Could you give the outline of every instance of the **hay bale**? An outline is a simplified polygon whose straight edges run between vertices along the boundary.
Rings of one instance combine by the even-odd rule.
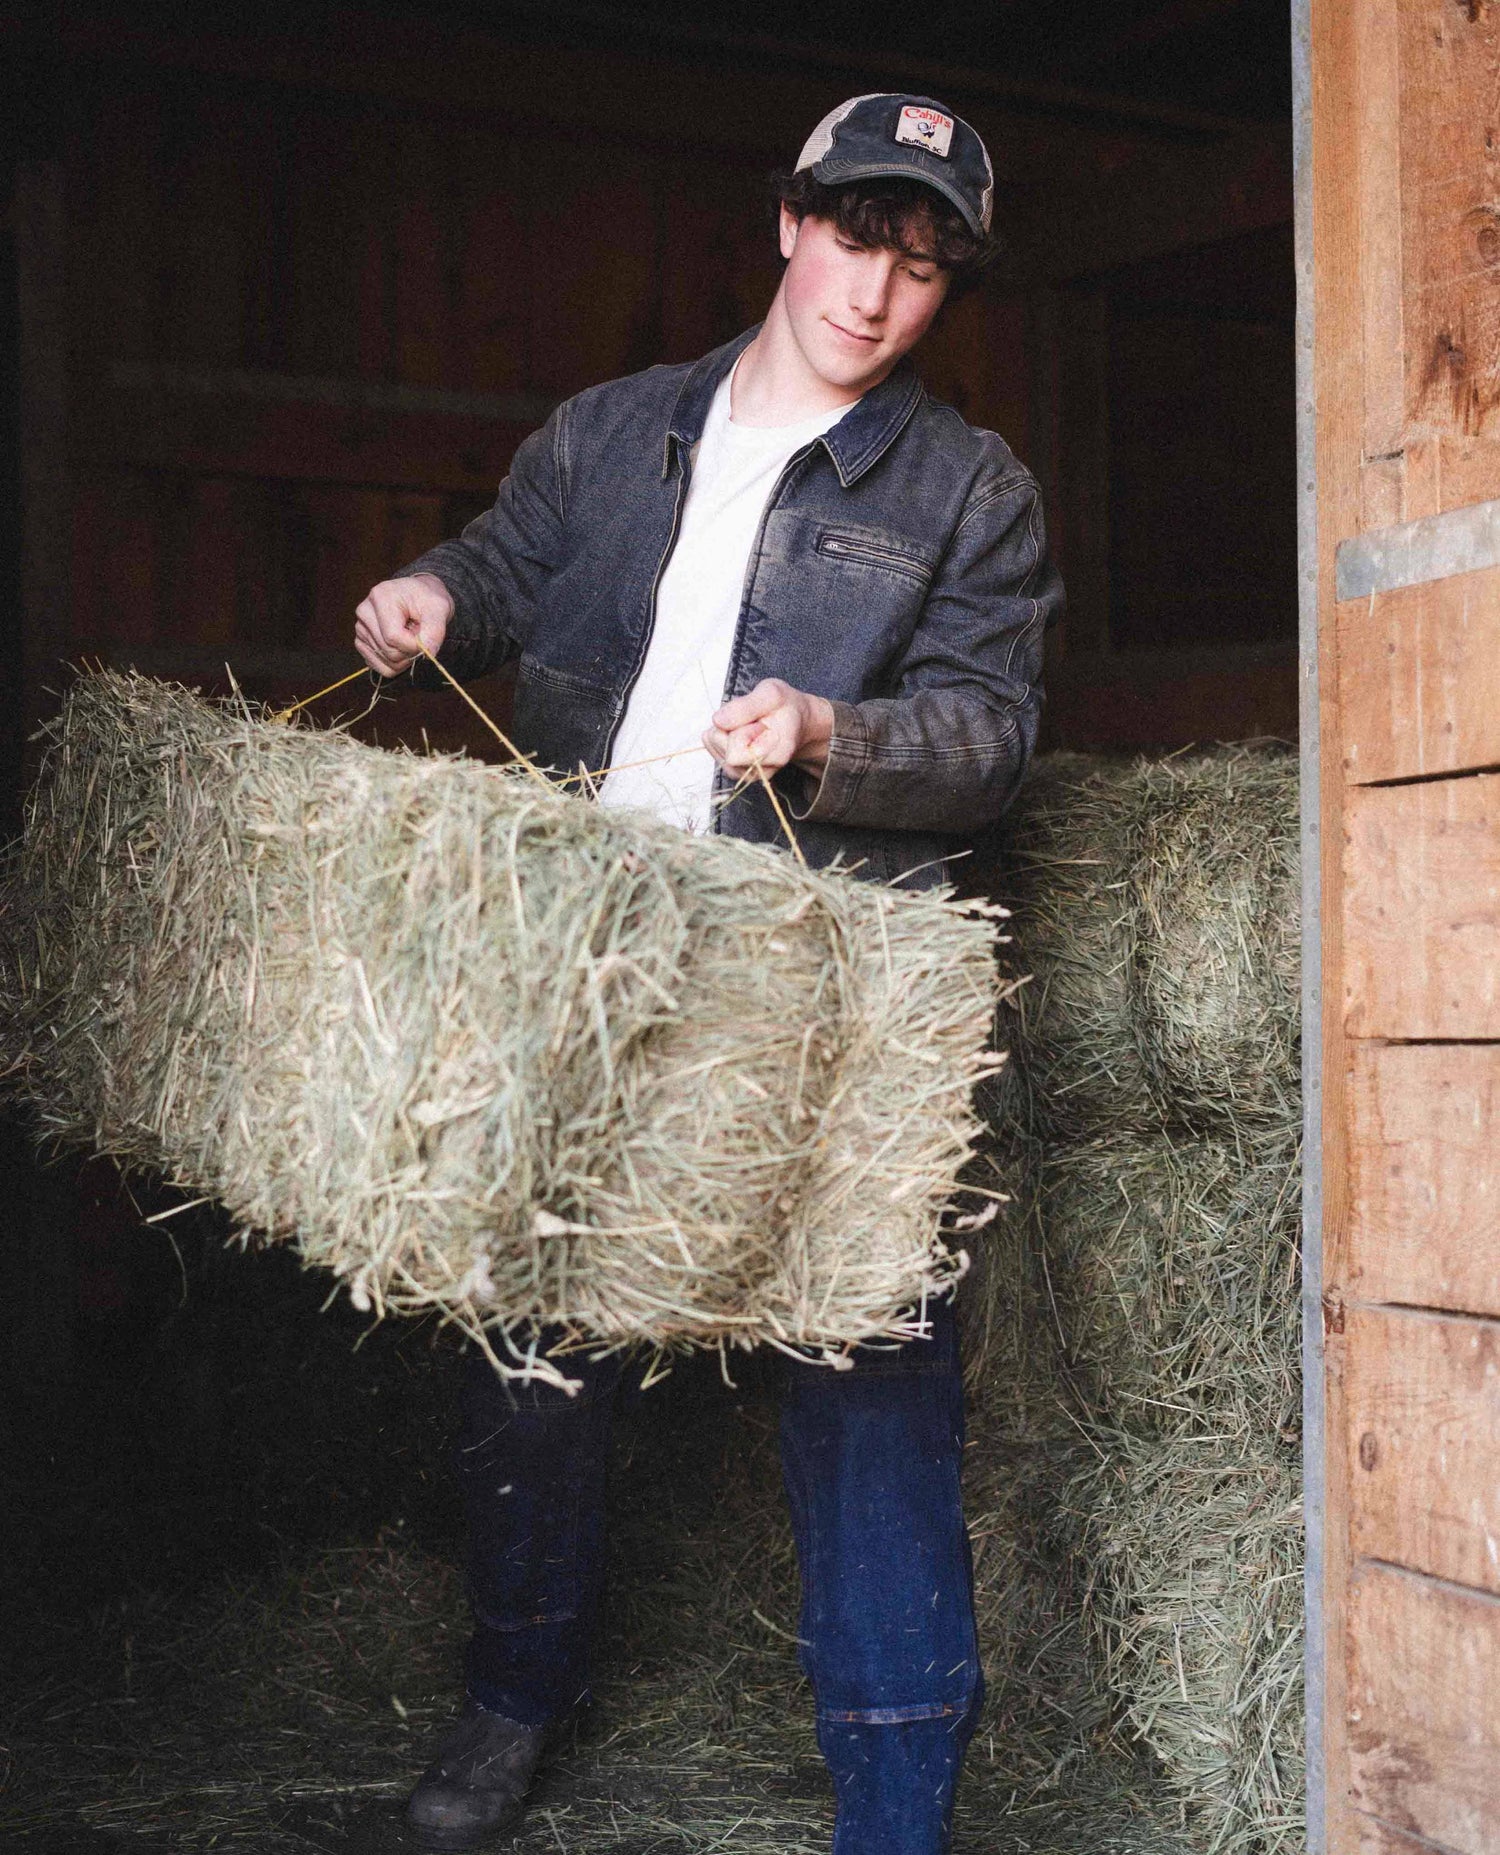
[[[968,1095],[983,1070],[996,993],[993,921],[972,908],[803,870],[790,857],[725,838],[694,839],[644,816],[604,811],[516,768],[381,752],[334,733],[290,728],[144,678],[104,674],[79,680],[54,728],[24,841],[7,875],[4,1060],[53,1137],[93,1146],[223,1202],[246,1227],[295,1244],[378,1311],[436,1307],[471,1330],[518,1336],[537,1322],[564,1323],[592,1341],[828,1347],[909,1328],[912,1304],[950,1288],[963,1264],[939,1239],[938,1220],[975,1131]]]
[[[1042,1164],[1039,1195],[1042,1257],[1071,1376],[1090,1413],[1132,1430],[1162,1430],[1192,1418],[1235,1436],[1295,1438],[1300,1412],[1300,1360],[1298,1144],[1294,1136],[1243,1142],[1184,1137],[1149,1140],[1123,1138],[1052,1150]]]
[[[976,1620],[987,1691],[985,1731],[1004,1745],[1004,1765],[1013,1782],[1044,1783],[1070,1762],[1097,1746],[1113,1708],[1103,1666],[1083,1618],[1090,1567],[1081,1550],[1077,1516],[1058,1493],[1074,1483],[1092,1456],[1080,1436],[1041,1432],[1008,1420],[993,1405],[972,1414],[964,1475],[965,1508],[974,1558]]]
[[[1149,1127],[1161,1119],[1134,1031],[1130,1006],[1132,935],[1129,858],[1134,782],[1129,763],[1058,753],[1035,761],[1011,815],[982,850],[969,882],[1000,899],[1012,912],[1007,965],[1027,982],[1017,995],[1016,1084],[1024,1088],[1033,1127],[1060,1134],[1091,1129],[1101,1122]]]
[[[1302,1844],[1301,1555],[1295,1445],[1300,1420],[1295,775],[1286,755],[1239,749],[1154,765],[1045,760],[1021,801],[1009,848],[977,886],[1015,904],[1010,969],[1037,975],[1019,996],[1015,1067],[984,1090],[999,1112],[973,1176],[1013,1197],[975,1243],[976,1269],[961,1298],[973,1419],[969,1474],[992,1562],[1047,1572],[1042,1597],[1008,1572],[1023,1630],[1033,1630],[1040,1673],[1083,1719],[1095,1720],[1100,1699],[1170,1779],[1196,1850],[1288,1855]],[[997,1632],[1001,1681],[1027,1705],[1024,1652],[1018,1682],[1003,1619]],[[1067,1724],[1034,1711],[1042,1743],[1069,1757]],[[1023,1493],[1017,1504],[985,1498],[1008,1477]],[[1077,1624],[1067,1655],[1048,1661]]]
[[[1097,1758],[1106,1740],[1112,1703],[1096,1647],[1084,1627],[1084,1601],[1091,1575],[1079,1519],[1067,1494],[1094,1457],[1042,1267],[1038,1148],[1018,1138],[1001,1154],[992,1146],[965,1173],[979,1190],[1008,1194],[996,1217],[972,1237],[973,1265],[957,1300],[968,1412],[963,1495],[974,1559],[976,1612],[987,1690],[985,1734],[1006,1780],[1027,1792],[1052,1790],[1080,1759]]]
[[[1090,1611],[1110,1682],[1131,1725],[1179,1792],[1195,1844],[1206,1855],[1234,1849],[1288,1855],[1302,1848],[1304,1829],[1302,1518],[1300,1473],[1288,1452],[1185,1432],[1152,1441],[1119,1434],[1073,1496],[1088,1513],[1098,1567]]]
[[[1296,1125],[1300,1111],[1300,862],[1298,761],[1289,750],[1244,747],[1139,765],[1134,778],[1138,799],[1132,846],[1134,1029],[1157,1098],[1175,1120],[1194,1126]]]
[[[982,856],[970,883],[1013,907],[1011,969],[1033,977],[1020,997],[1019,1072],[1028,1078],[1036,1127],[1058,1139],[1177,1126],[1207,1132],[1251,1125],[1280,1128],[1296,1120],[1299,1083],[1299,932],[1298,768],[1294,755],[1277,748],[1236,747],[1161,761],[1122,762],[1059,754],[1038,760],[1010,819]]]

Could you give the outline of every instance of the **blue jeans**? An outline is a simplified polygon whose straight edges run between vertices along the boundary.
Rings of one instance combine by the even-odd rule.
[[[984,1696],[973,1614],[972,1569],[958,1486],[964,1427],[956,1333],[950,1304],[932,1307],[933,1338],[862,1354],[852,1371],[786,1363],[781,1398],[781,1459],[802,1576],[801,1658],[814,1693],[818,1739],[838,1797],[833,1855],[940,1855],[950,1847],[953,1790]],[[470,1594],[476,1624],[466,1662],[468,1693],[484,1707],[534,1726],[560,1719],[587,1694],[589,1648],[602,1582],[604,1484],[613,1401],[623,1361],[569,1358],[568,1371],[585,1385],[573,1399],[543,1386],[517,1388],[503,1383],[476,1350],[467,1373],[458,1460],[470,1525]]]

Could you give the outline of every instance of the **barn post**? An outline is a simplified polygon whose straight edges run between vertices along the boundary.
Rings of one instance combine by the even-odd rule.
[[[1308,1208],[1307,1212],[1309,1847],[1323,1855],[1483,1855],[1500,1847],[1500,777],[1500,9],[1490,0],[1296,0],[1300,476],[1307,883]]]

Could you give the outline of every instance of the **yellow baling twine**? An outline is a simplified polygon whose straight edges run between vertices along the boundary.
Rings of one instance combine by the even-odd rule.
[[[324,697],[335,692],[368,673],[365,669],[361,668],[318,691],[287,707],[275,712],[270,718],[273,722],[284,723],[297,713]]]
[[[425,646],[419,646],[423,655],[484,724],[507,753],[532,777],[548,789],[580,783],[591,785],[611,771],[633,770],[670,761],[690,753],[708,751],[699,744],[644,759],[592,771],[581,770],[554,782],[506,736],[495,721]],[[797,861],[806,869],[806,859],[771,779],[758,758],[725,799],[725,804],[742,792],[751,779],[759,779],[779,824]],[[363,667],[273,714],[272,721],[285,723],[303,709],[369,674]]]

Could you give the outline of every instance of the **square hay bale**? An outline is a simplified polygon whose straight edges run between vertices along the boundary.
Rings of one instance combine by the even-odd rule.
[[[1300,1372],[1297,784],[1294,759],[1278,749],[1242,747],[1158,762],[1106,762],[1059,754],[1038,763],[980,886],[1014,906],[1012,970],[1036,975],[1016,998],[1015,1065],[985,1088],[994,1128],[979,1166],[1013,1200],[976,1244],[976,1272],[962,1300],[976,1441],[970,1476],[983,1489],[997,1445],[1025,1499],[996,1520],[1012,1559],[1045,1538],[1057,1596],[1084,1633],[1081,1694],[1102,1696],[1118,1728],[1151,1756],[1176,1793],[1193,1849],[1287,1855],[1302,1842]]]
[[[1303,1545],[1300,1471],[1291,1452],[1185,1431],[1150,1439],[1119,1433],[1073,1491],[1073,1502],[1089,1516],[1090,1554],[1100,1569],[1090,1601],[1090,1619],[1113,1691],[1132,1729],[1152,1752],[1181,1797],[1195,1846],[1206,1855],[1253,1850],[1256,1855],[1292,1855],[1304,1846]]]
[[[1068,1364],[1090,1411],[1123,1428],[1150,1434],[1192,1420],[1236,1436],[1295,1440],[1300,1424],[1300,1202],[1297,1137],[1263,1136],[1237,1145],[1222,1138],[1118,1138],[1052,1149],[1042,1164],[1039,1185],[1040,1246]]]
[[[1275,748],[1240,747],[1131,763],[1058,753],[1037,761],[1014,810],[969,877],[1013,909],[1014,971],[1033,976],[1020,997],[1022,1066],[1038,1131],[1063,1139],[1174,1126],[1207,1133],[1296,1123],[1300,1088],[1300,872],[1298,766],[1294,754]]]
[[[975,1133],[971,1087],[992,1065],[995,911],[802,869],[788,856],[723,837],[693,838],[644,816],[605,811],[520,768],[376,751],[335,732],[296,728],[141,677],[104,673],[79,679],[53,727],[24,838],[7,871],[3,942],[4,1064],[52,1137],[94,1147],[222,1202],[246,1228],[295,1245],[377,1311],[434,1308],[534,1365],[526,1335],[540,1323],[560,1323],[584,1342],[837,1347],[910,1330],[924,1297],[949,1291],[964,1264],[940,1236],[940,1219]]]

